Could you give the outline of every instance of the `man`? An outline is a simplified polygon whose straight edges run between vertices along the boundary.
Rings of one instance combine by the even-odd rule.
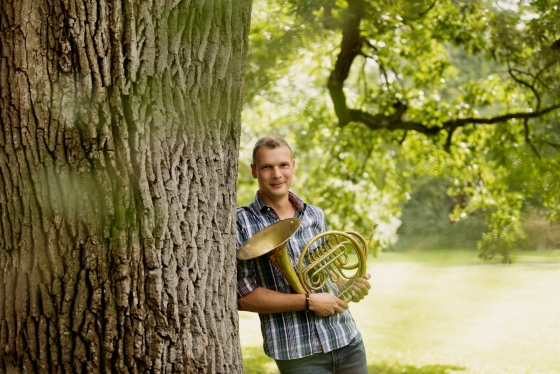
[[[259,313],[264,341],[265,353],[274,359],[281,373],[344,373],[359,374],[368,372],[364,347],[358,330],[345,302],[333,294],[326,292],[307,295],[293,293],[287,281],[266,255],[247,261],[238,261],[238,309]],[[288,251],[293,263],[297,263],[302,248],[316,235],[327,230],[324,214],[320,208],[306,204],[290,191],[292,180],[296,165],[291,149],[285,140],[276,136],[267,136],[256,142],[253,152],[252,176],[258,180],[259,189],[252,204],[237,210],[238,249],[253,235],[278,220],[296,217],[301,220],[301,226],[288,242]],[[367,295],[370,286],[368,273],[365,278],[354,281],[355,302]],[[336,293],[336,286],[331,288]]]

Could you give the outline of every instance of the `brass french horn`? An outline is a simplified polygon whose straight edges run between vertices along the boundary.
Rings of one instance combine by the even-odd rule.
[[[237,253],[237,258],[241,260],[248,260],[267,254],[271,260],[284,276],[292,288],[297,293],[303,294],[324,289],[329,290],[329,280],[339,288],[338,297],[347,302],[351,301],[353,296],[352,283],[357,278],[364,278],[366,271],[368,254],[373,232],[367,242],[359,233],[351,231],[329,231],[318,234],[305,245],[300,254],[297,274],[287,252],[287,241],[293,236],[300,226],[300,220],[296,218],[291,218],[276,222],[255,234],[244,243]],[[373,231],[378,226],[374,224]]]

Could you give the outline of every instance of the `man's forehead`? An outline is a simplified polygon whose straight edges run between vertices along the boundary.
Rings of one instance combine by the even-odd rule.
[[[258,149],[255,155],[255,161],[260,163],[267,162],[286,162],[284,161],[291,162],[292,160],[292,155],[291,151],[287,146],[283,146],[272,148],[262,147]]]

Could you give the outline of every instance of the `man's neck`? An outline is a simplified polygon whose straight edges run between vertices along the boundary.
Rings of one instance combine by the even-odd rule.
[[[288,195],[277,200],[273,200],[268,198],[261,195],[261,198],[265,204],[273,208],[278,215],[280,219],[286,219],[295,217],[296,210],[294,204],[290,200]]]

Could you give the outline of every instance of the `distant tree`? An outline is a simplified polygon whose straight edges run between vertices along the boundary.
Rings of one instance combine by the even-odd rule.
[[[235,288],[235,192],[243,82],[252,1],[75,1],[2,1],[0,8],[0,323],[0,373],[242,373]]]
[[[475,212],[485,217],[488,229],[480,241],[482,258],[489,259],[498,256],[508,263],[511,244],[524,236],[520,220],[523,203],[538,203],[549,220],[560,219],[560,176],[556,171],[560,162],[560,92],[558,81],[560,74],[560,50],[556,48],[560,30],[560,7],[556,2],[543,0],[527,1],[478,1],[464,0],[432,1],[314,0],[302,1],[255,3],[247,77],[244,137],[251,137],[264,127],[271,126],[292,139],[306,170],[301,170],[300,189],[311,201],[327,203],[327,214],[335,225],[356,225],[365,229],[367,221],[378,220],[395,230],[401,206],[421,176],[429,175],[446,180],[448,196],[463,196],[462,203],[455,205],[450,217],[452,222],[466,219]],[[247,182],[240,176],[241,187]],[[264,14],[272,15],[264,22]]]

